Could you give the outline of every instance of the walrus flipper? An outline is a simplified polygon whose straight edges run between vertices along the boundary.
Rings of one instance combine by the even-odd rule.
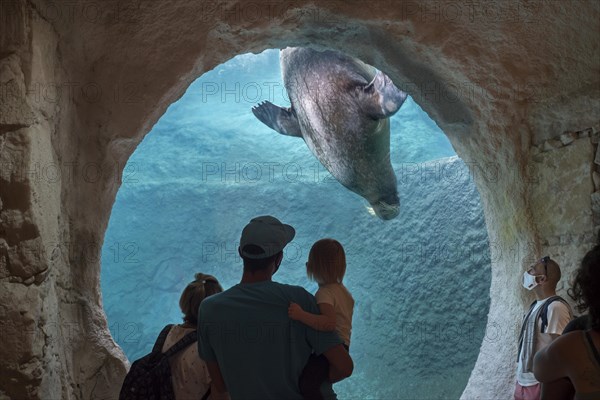
[[[375,119],[381,119],[390,117],[398,111],[406,99],[408,94],[396,87],[388,76],[381,71],[377,71],[376,75],[370,83],[359,90],[359,97],[364,112]]]
[[[254,107],[252,109],[253,114],[262,122],[269,127],[283,135],[302,137],[301,129],[298,120],[294,111],[290,108],[285,109],[275,105],[268,101],[265,101]]]

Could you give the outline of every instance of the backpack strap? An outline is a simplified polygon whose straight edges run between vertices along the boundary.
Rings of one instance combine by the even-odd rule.
[[[558,296],[553,296],[548,299],[542,306],[541,315],[541,333],[545,333],[546,329],[548,325],[548,318],[547,314],[549,305],[555,301],[560,301],[564,304],[570,309],[570,308],[567,302],[561,297],[557,295]]]
[[[170,325],[166,325],[160,333],[153,347],[152,351],[153,353],[157,351],[161,352],[165,341],[168,334],[173,326],[173,324],[168,324]]]
[[[197,331],[195,330],[188,333],[181,339],[167,350],[163,355],[168,358],[182,350],[186,348],[193,343],[197,341]]]
[[[530,306],[528,311],[526,315],[523,318],[521,329],[519,336],[518,347],[518,352],[517,359],[519,359],[523,340],[528,318],[529,318],[537,301],[534,301]]]
[[[597,364],[600,365],[600,354],[596,348],[594,344],[593,340],[590,334],[591,330],[592,329],[589,329],[584,331],[585,338],[587,347],[592,353],[595,359]]]
[[[210,385],[207,391],[201,399],[202,400],[207,400],[211,393],[211,388]]]

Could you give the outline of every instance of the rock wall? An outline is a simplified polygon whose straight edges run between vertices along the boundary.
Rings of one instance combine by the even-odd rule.
[[[597,235],[599,197],[595,161],[600,104],[600,2],[580,1],[577,6],[555,1],[443,1],[313,2],[145,2],[130,0],[115,2],[55,2],[44,0],[7,0],[0,3],[0,337],[5,345],[0,348],[0,399],[114,399],[126,370],[126,360],[108,332],[99,289],[99,256],[105,230],[126,160],[167,107],[203,72],[240,53],[293,45],[338,48],[384,70],[420,104],[447,134],[459,156],[485,173],[474,174],[484,207],[493,263],[488,333],[463,399],[509,398],[513,385],[515,322],[529,300],[518,287],[523,267],[546,252],[560,260],[567,277]]]
[[[0,82],[0,334],[3,344],[0,357],[0,398],[23,399],[114,398],[113,384],[124,376],[126,361],[108,334],[99,294],[98,273],[90,272],[99,265],[81,258],[82,251],[98,251],[102,238],[101,225],[91,224],[84,226],[76,208],[70,206],[67,194],[80,178],[81,169],[72,163],[82,160],[79,156],[76,103],[68,92],[69,79],[61,65],[58,35],[52,24],[38,13],[33,5],[22,2],[2,2]],[[82,192],[89,191],[89,186],[79,185]]]

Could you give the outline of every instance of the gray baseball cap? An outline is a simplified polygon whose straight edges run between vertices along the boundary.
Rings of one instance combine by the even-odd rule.
[[[270,257],[280,252],[288,243],[292,241],[295,235],[295,230],[292,226],[282,223],[276,218],[268,215],[253,218],[243,229],[240,241],[240,254],[245,257],[252,259],[261,259]],[[247,245],[253,245],[263,250],[260,254],[246,252],[244,249]]]

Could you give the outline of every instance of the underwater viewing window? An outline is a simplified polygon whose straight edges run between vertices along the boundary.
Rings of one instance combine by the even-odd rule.
[[[113,337],[131,361],[149,352],[163,325],[182,322],[178,301],[182,291],[198,271],[217,277],[225,290],[239,282],[243,267],[237,251],[241,230],[254,216],[270,214],[295,227],[297,236],[284,250],[284,259],[274,281],[303,286],[313,294],[318,286],[307,279],[305,265],[311,245],[320,238],[330,237],[340,241],[346,252],[347,269],[344,282],[355,299],[351,352],[355,366],[353,376],[333,386],[340,399],[458,398],[463,391],[479,352],[487,321],[491,275],[488,236],[478,193],[467,165],[458,158],[446,136],[410,96],[390,119],[390,154],[400,200],[399,216],[385,221],[377,217],[365,199],[341,185],[315,157],[302,138],[279,134],[258,120],[251,109],[266,100],[283,107],[291,106],[280,74],[280,50],[267,50],[260,54],[242,54],[215,68],[193,82],[183,97],[171,105],[129,159],[105,235],[101,265],[103,304]]]

